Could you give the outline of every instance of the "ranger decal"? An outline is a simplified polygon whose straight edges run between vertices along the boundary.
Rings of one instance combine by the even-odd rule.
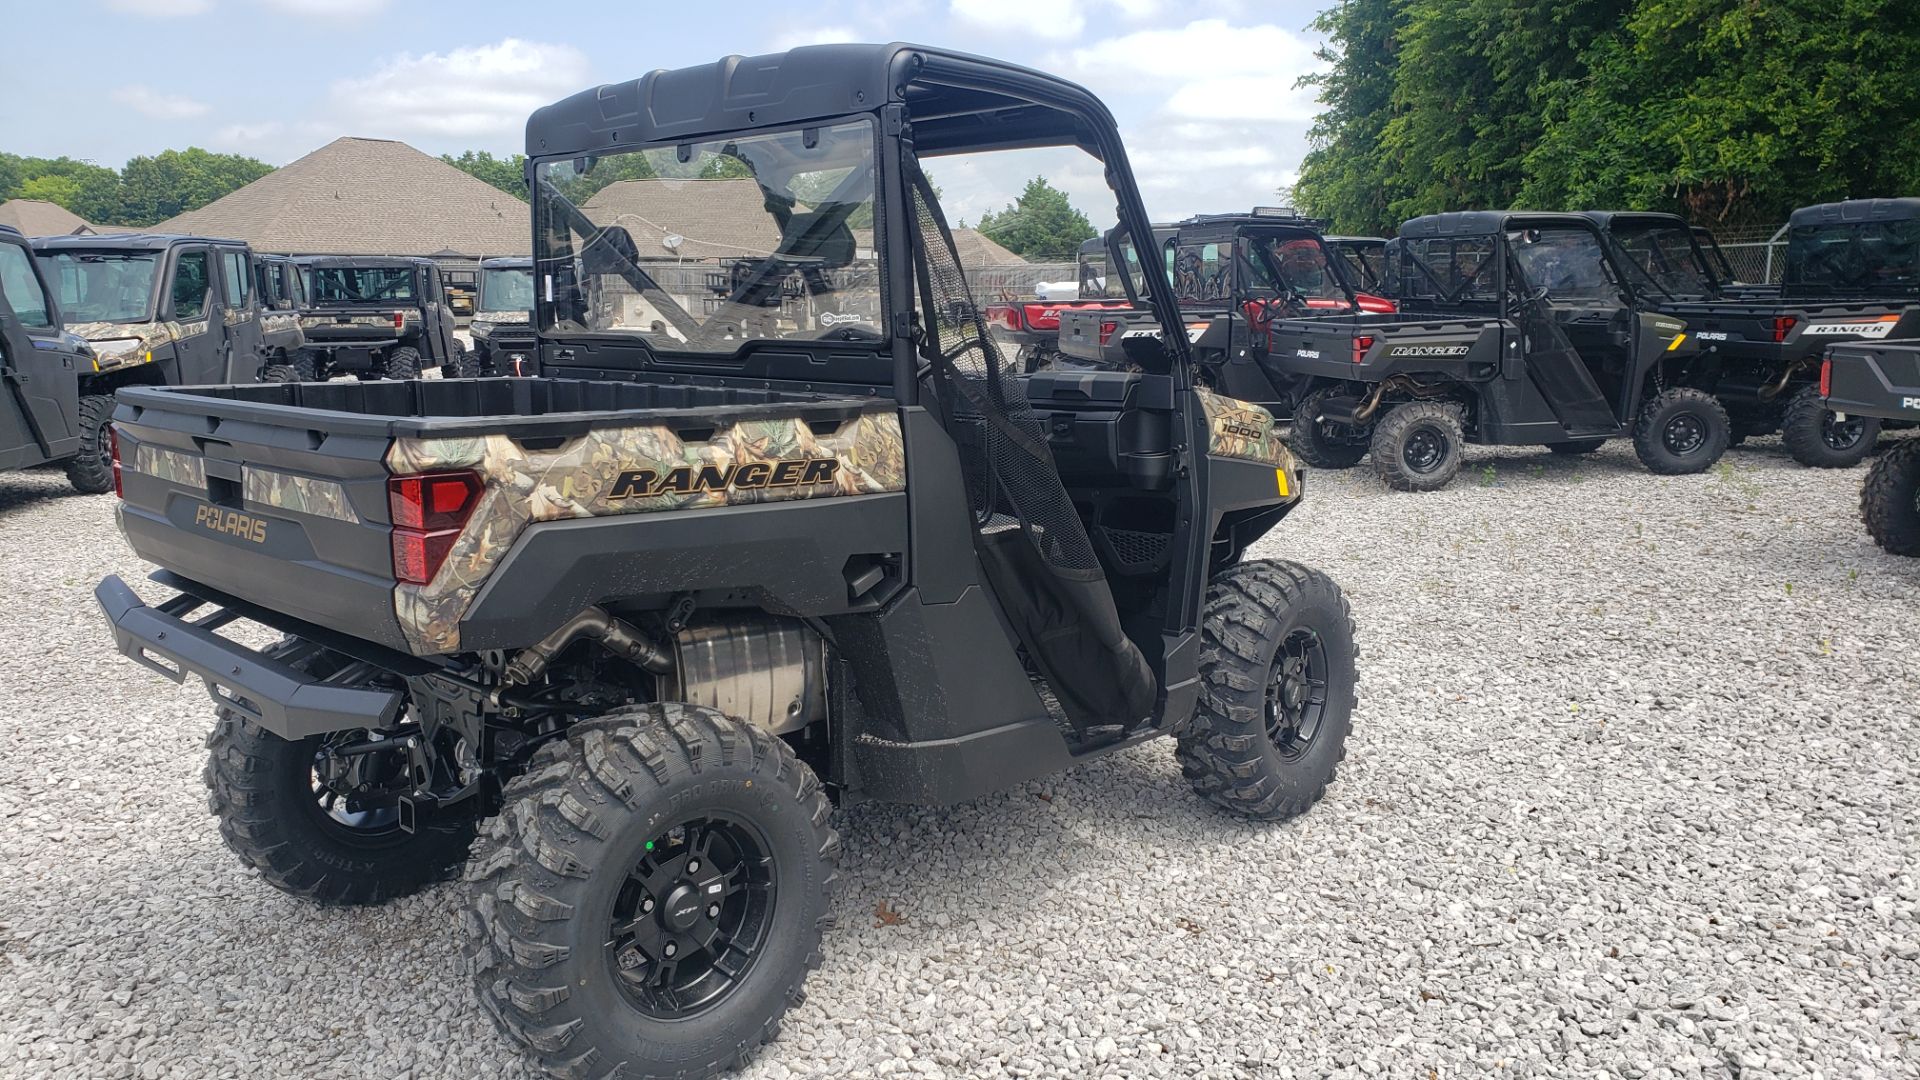
[[[1456,343],[1452,344],[1416,344],[1396,345],[1389,348],[1387,356],[1391,358],[1422,358],[1426,359],[1455,358],[1467,355],[1472,347],[1469,343]]]

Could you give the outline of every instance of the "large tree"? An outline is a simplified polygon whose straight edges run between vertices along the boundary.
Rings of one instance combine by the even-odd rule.
[[[213,153],[193,146],[185,150],[168,150],[150,157],[133,157],[121,172],[119,217],[115,223],[139,226],[149,225],[206,205],[272,171],[271,165],[241,155]]]
[[[449,154],[442,155],[442,160],[498,189],[523,200],[529,198],[524,173],[526,161],[525,154],[514,153],[503,157],[495,157],[491,152],[468,150],[457,156]]]
[[[1040,176],[1028,182],[1023,192],[1013,204],[1000,211],[984,213],[977,226],[979,232],[1017,254],[1031,260],[1071,260],[1075,258],[1080,244],[1096,235],[1096,231],[1085,214],[1072,206],[1066,194]]]

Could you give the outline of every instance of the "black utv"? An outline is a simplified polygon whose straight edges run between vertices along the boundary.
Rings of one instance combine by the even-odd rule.
[[[260,375],[261,381],[296,381],[299,377],[298,361],[305,344],[305,338],[300,319],[300,311],[305,305],[304,286],[296,264],[290,256],[255,254],[255,266],[261,329],[261,346],[263,365]]]
[[[1461,470],[1463,444],[1544,445],[1558,454],[1588,454],[1613,437],[1631,435],[1641,461],[1655,473],[1701,472],[1719,458],[1729,441],[1726,414],[1708,393],[1686,388],[1683,377],[1694,352],[1683,321],[1637,310],[1618,287],[1620,273],[1593,222],[1578,215],[1466,211],[1406,221],[1387,251],[1386,280],[1400,311],[1300,318],[1292,311],[1241,331],[1209,329],[1198,342],[1231,379],[1266,380],[1277,409],[1293,417],[1288,440],[1305,461],[1326,467],[1350,467],[1370,454],[1381,480],[1397,490],[1424,491],[1445,487]]]
[[[25,237],[14,228],[0,225],[0,381],[6,389],[0,395],[0,471],[65,462],[70,483],[83,494],[111,491],[114,477],[110,456],[102,469],[100,459],[85,457],[79,390],[81,380],[91,373],[95,353],[84,339],[63,330],[61,315],[44,281]]]
[[[1838,468],[1854,466],[1870,452],[1879,433],[1879,420],[1868,417],[1839,418],[1822,406],[1816,382],[1823,350],[1839,342],[1920,337],[1920,222],[1893,216],[1920,210],[1920,200],[1882,200],[1871,203],[1802,208],[1790,219],[1786,277],[1775,294],[1722,286],[1711,259],[1691,227],[1676,215],[1593,211],[1586,215],[1602,228],[1624,274],[1620,284],[1637,308],[1686,321],[1702,356],[1689,366],[1685,384],[1712,393],[1729,413],[1733,442],[1778,431],[1794,460],[1812,467]],[[1867,243],[1860,230],[1866,230],[1886,243]],[[1860,206],[1851,221],[1839,207]],[[1896,241],[1904,235],[1909,246],[1901,257]]]
[[[521,376],[533,374],[537,341],[531,322],[534,300],[532,261],[527,258],[501,258],[482,261],[479,273],[477,309],[468,327],[473,343],[476,373],[482,376],[512,375]]]
[[[129,386],[224,383],[260,378],[267,364],[260,307],[257,301],[253,252],[243,242],[185,235],[111,234],[36,238],[30,241],[43,275],[66,321],[67,330],[89,341],[94,353],[79,385],[82,449],[71,468],[87,471],[86,488],[103,492],[111,482],[107,429],[116,389]]]
[[[1818,389],[1827,408],[1843,419],[1859,417],[1920,424],[1920,343],[1887,343],[1857,342],[1832,346],[1824,359]],[[1860,514],[1870,536],[1891,555],[1920,556],[1920,439],[1903,439],[1885,449],[1871,468],[1862,488]]]
[[[272,885],[323,903],[369,903],[414,891],[467,863],[466,949],[476,991],[502,1031],[548,1069],[567,1076],[706,1077],[735,1066],[772,1034],[820,954],[839,844],[829,807],[873,799],[937,805],[970,799],[1170,734],[1183,774],[1204,798],[1247,817],[1276,821],[1308,810],[1335,774],[1353,708],[1354,656],[1349,610],[1332,580],[1298,563],[1245,557],[1298,503],[1301,475],[1264,411],[1205,388],[1150,242],[1143,296],[1158,332],[1134,336],[1128,371],[1019,374],[975,305],[924,160],[1019,147],[1078,147],[1108,176],[1124,234],[1152,236],[1112,115],[1088,91],[1054,77],[973,56],[898,44],[819,46],[649,75],[581,93],[536,112],[528,124],[541,375],[525,379],[260,385],[127,392],[119,415],[124,533],[170,597],[150,607],[113,577],[96,591],[122,652],[172,679],[206,679],[218,712],[207,777],[226,841]],[[770,238],[718,302],[672,253],[639,243],[599,191],[611,183],[678,183],[720,169],[758,184],[761,196],[724,211],[682,200],[714,232]],[[219,633],[243,619],[286,635],[258,650]],[[698,222],[660,213],[654,227],[694,236]]]
[[[432,368],[449,378],[473,375],[472,359],[456,335],[456,317],[447,302],[438,265],[426,258],[351,256],[303,256],[295,259],[306,296],[300,319],[306,346],[296,362],[298,381],[328,380],[338,375],[413,380]]]

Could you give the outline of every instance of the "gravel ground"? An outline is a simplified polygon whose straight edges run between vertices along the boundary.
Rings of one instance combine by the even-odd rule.
[[[1349,762],[1323,806],[1288,826],[1256,827],[1227,818],[1187,792],[1165,742],[944,812],[873,806],[837,815],[847,843],[839,917],[810,996],[746,1076],[1490,1076],[1920,1077],[1920,886],[1916,886],[1920,563],[1880,555],[1853,515],[1861,472],[1805,472],[1762,439],[1703,476],[1661,480],[1640,470],[1623,444],[1578,462],[1532,451],[1476,452],[1455,488],[1430,496],[1389,495],[1364,472],[1313,475],[1306,504],[1262,549],[1329,569],[1350,592],[1363,642],[1361,706]],[[0,475],[0,538],[11,596],[0,618],[0,711],[7,748],[0,797],[0,1076],[524,1076],[524,1069],[479,1013],[458,966],[454,887],[370,911],[318,912],[268,889],[227,854],[207,814],[199,775],[210,706],[198,686],[177,688],[110,654],[88,592],[102,573],[141,574],[110,524],[110,499],[68,496],[57,473]]]

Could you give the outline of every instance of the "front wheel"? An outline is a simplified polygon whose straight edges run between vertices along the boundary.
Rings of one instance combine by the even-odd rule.
[[[1920,557],[1920,440],[1906,440],[1883,452],[1870,470],[1861,492],[1861,517],[1871,537],[1889,554]]]
[[[77,491],[87,494],[99,494],[113,491],[112,448],[110,430],[115,404],[112,395],[87,395],[79,399],[77,414],[80,428],[80,446],[78,454],[66,462],[66,474],[70,483]]]
[[[1417,402],[1394,407],[1376,424],[1371,442],[1374,470],[1381,480],[1395,490],[1416,492],[1439,490],[1452,482],[1462,468],[1465,439],[1460,415],[1455,407],[1437,402]]]
[[[1284,438],[1290,449],[1305,463],[1318,468],[1341,469],[1353,467],[1363,459],[1369,450],[1369,431],[1321,418],[1328,400],[1342,396],[1337,388],[1328,387],[1306,394],[1295,408],[1292,423]]]
[[[817,964],[839,844],[819,782],[779,738],[714,710],[683,703],[630,707],[576,727],[536,752],[527,772],[507,786],[503,811],[490,825],[470,865],[465,947],[480,1000],[504,1034],[551,1072],[566,1076],[709,1077],[740,1066],[751,1051],[773,1036],[781,1016],[800,999],[807,971]]]
[[[1816,386],[1808,386],[1796,393],[1787,405],[1782,425],[1782,441],[1795,461],[1806,466],[1820,468],[1847,468],[1859,463],[1871,452],[1878,438],[1881,425],[1878,419],[1856,416],[1842,421],[1826,405]]]
[[[1201,697],[1193,717],[1177,737],[1176,755],[1189,782],[1200,795],[1234,813],[1261,820],[1282,820],[1306,812],[1324,793],[1344,755],[1355,698],[1357,652],[1350,610],[1337,584],[1320,572],[1289,561],[1246,561],[1213,577],[1202,625]]]
[[[1672,388],[1655,395],[1644,404],[1634,430],[1634,443],[1637,456],[1649,471],[1662,475],[1682,475],[1702,472],[1711,467],[1724,453],[1729,443],[1731,427],[1727,412],[1711,394],[1693,388]]]

